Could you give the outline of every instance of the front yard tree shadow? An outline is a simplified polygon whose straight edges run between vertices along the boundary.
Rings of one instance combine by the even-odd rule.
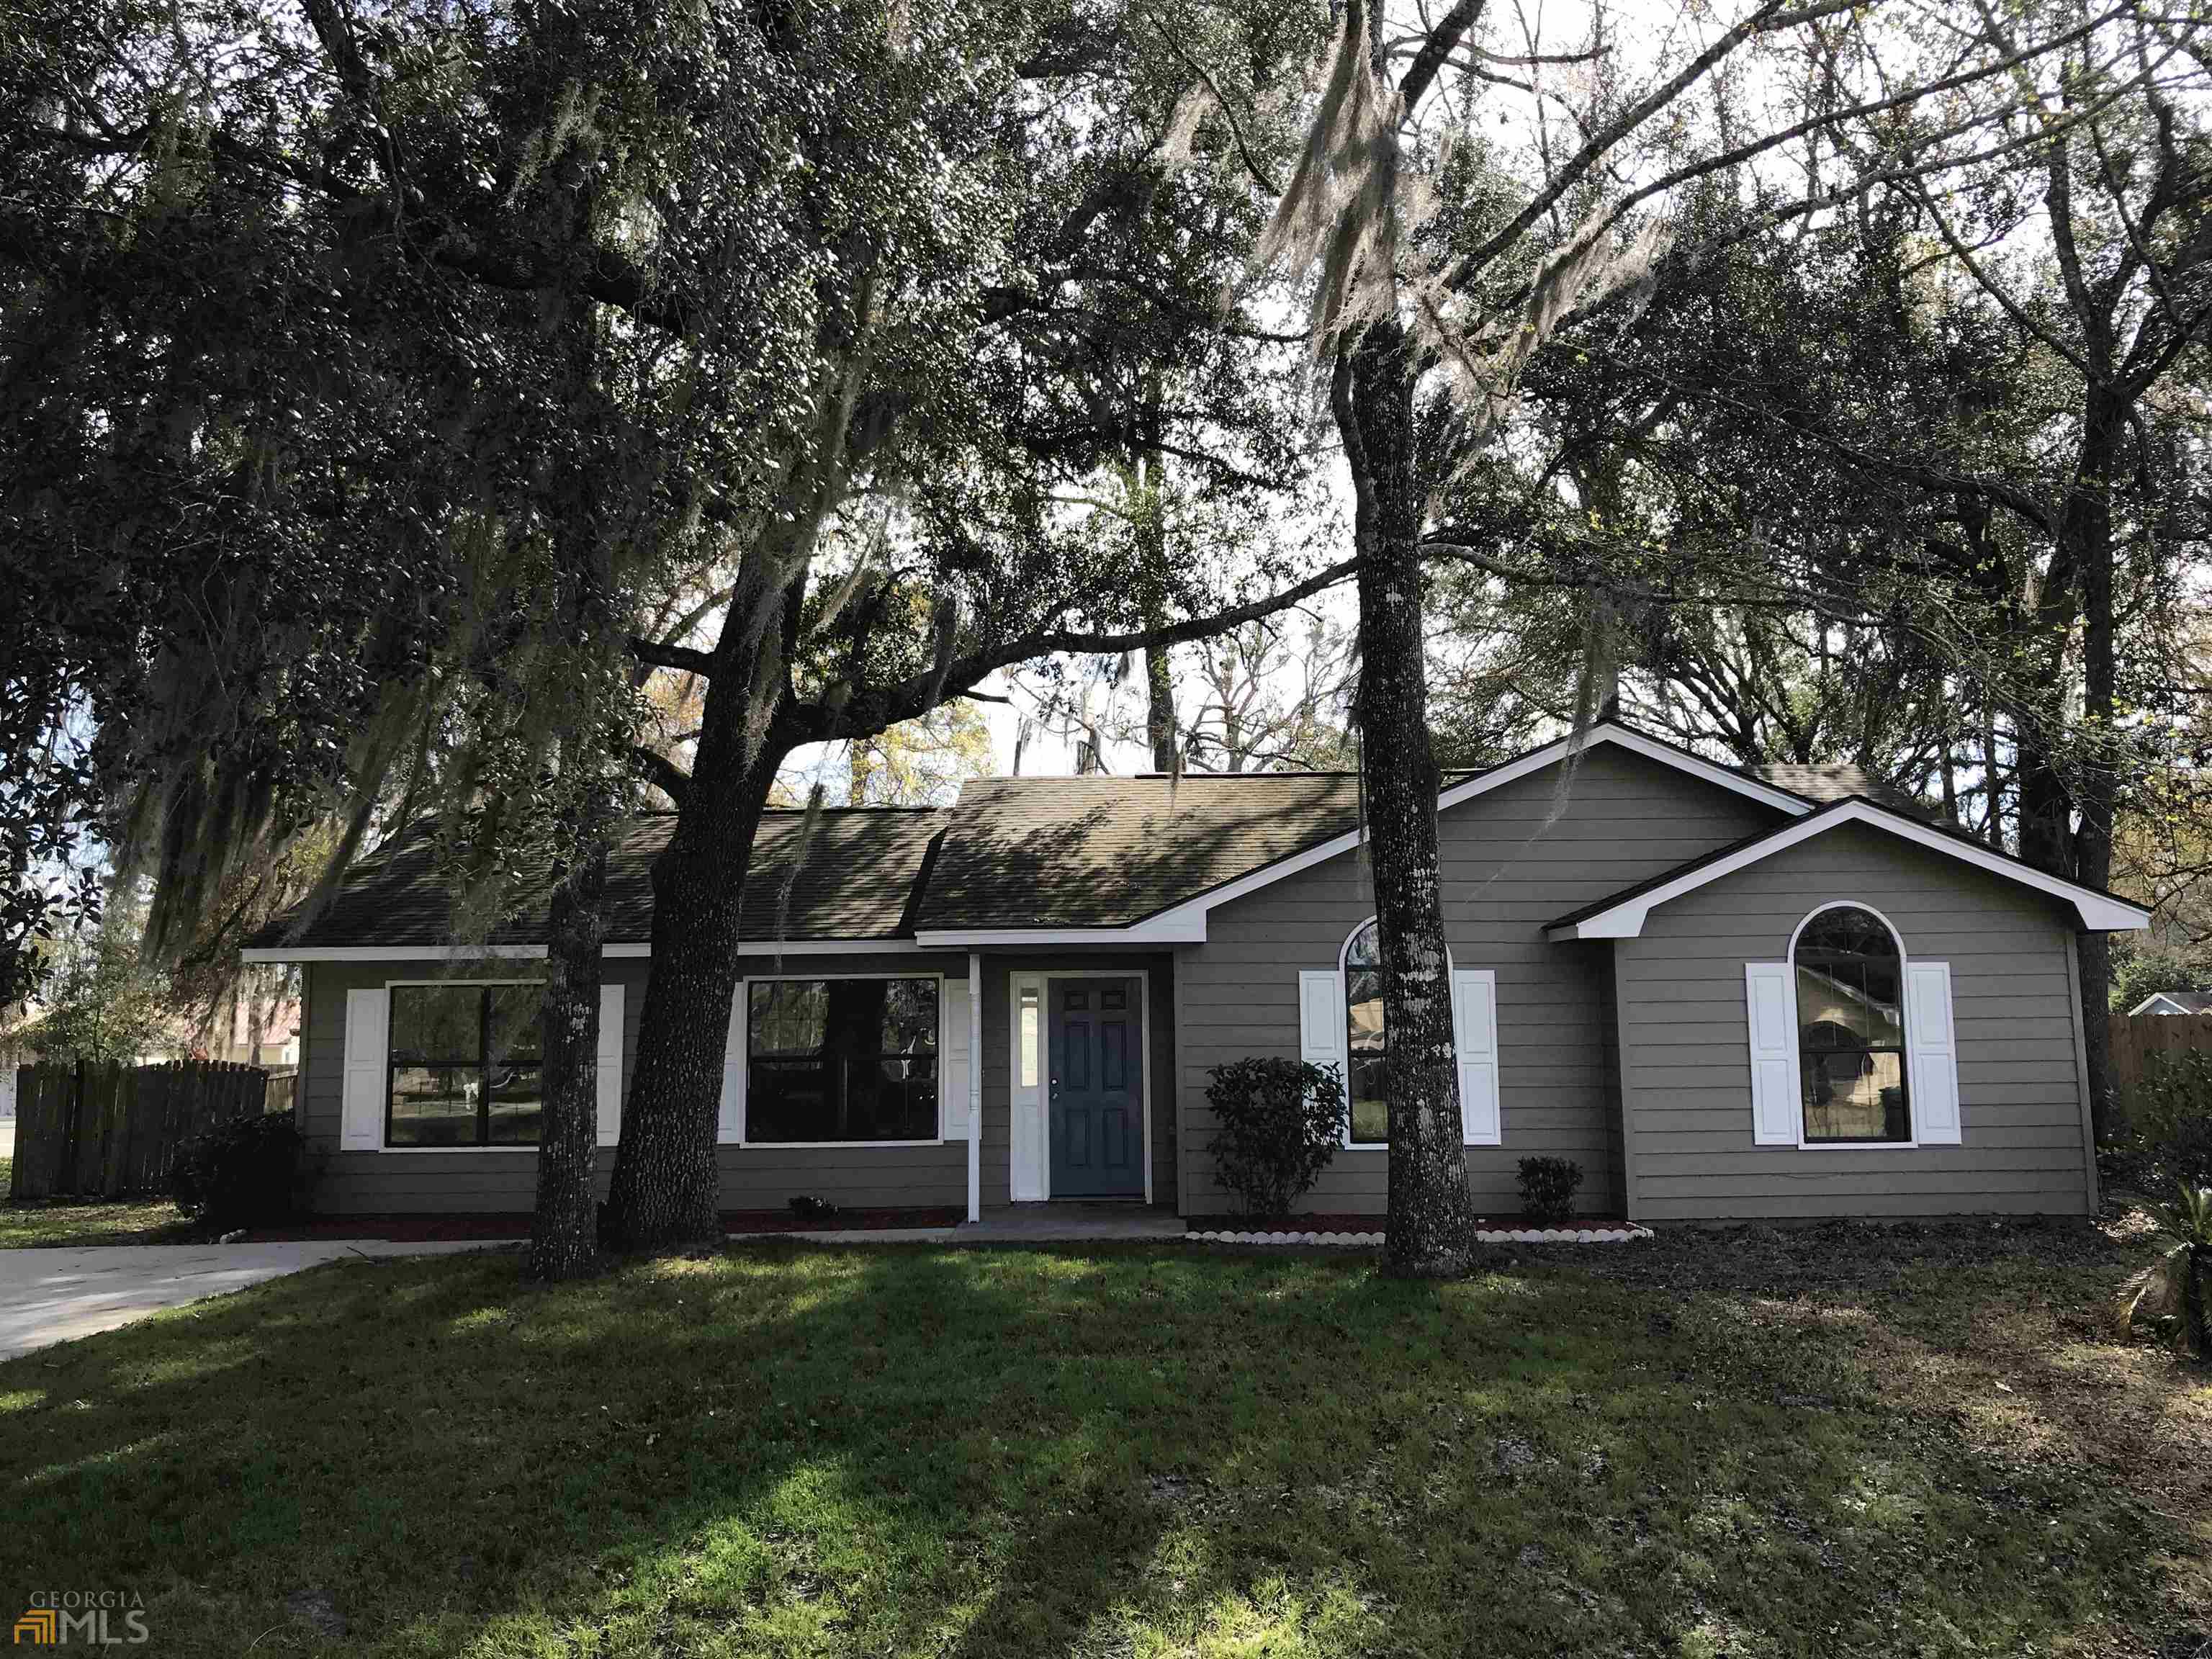
[[[2204,1531],[2160,1516],[2193,1500],[2171,1465],[2212,1466],[2212,1402],[2169,1367],[2132,1379],[2166,1414],[2160,1474],[2116,1464],[2148,1450],[2051,1431],[2033,1446],[1960,1407],[1993,1391],[1987,1322],[2015,1317],[2023,1279],[2097,1313],[2110,1255],[2007,1249],[2001,1241],[1924,1287],[1910,1265],[1840,1286],[1659,1283],[1666,1257],[1532,1253],[1460,1285],[1389,1284],[1359,1260],[1200,1255],[1140,1247],[1083,1252],[751,1248],[717,1257],[630,1262],[590,1285],[530,1288],[508,1255],[327,1268],[0,1368],[0,1462],[14,1515],[33,1516],[0,1595],[63,1583],[139,1589],[161,1652],[233,1654],[248,1630],[261,1653],[667,1655],[1439,1652],[1640,1654],[2045,1650],[2069,1643],[2156,1653],[2207,1614]],[[2106,1346],[2095,1364],[2160,1367],[2163,1355]],[[2067,1397],[2010,1370],[2041,1410]]]

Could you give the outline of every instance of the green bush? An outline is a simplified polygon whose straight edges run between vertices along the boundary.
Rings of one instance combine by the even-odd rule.
[[[1546,1227],[1559,1224],[1571,1218],[1574,1196],[1584,1177],[1578,1164],[1571,1159],[1555,1157],[1528,1157],[1518,1160],[1518,1181],[1523,1211],[1529,1220]]]
[[[1345,1130],[1346,1095],[1339,1068],[1273,1057],[1250,1057],[1212,1067],[1206,1093],[1218,1126],[1208,1149],[1214,1161],[1216,1184],[1238,1199],[1247,1214],[1270,1218],[1285,1215],[1334,1156]]]
[[[305,1145],[289,1111],[240,1118],[185,1139],[178,1148],[170,1176],[172,1195],[185,1217],[217,1233],[281,1222],[297,1212],[301,1195]]]
[[[2113,1324],[2124,1334],[2140,1319],[2170,1334],[2178,1346],[2201,1358],[2212,1358],[2212,1187],[2184,1188],[2172,1204],[2151,1204],[2148,1210],[2157,1229],[2153,1240],[2160,1251],[2157,1260],[2130,1279],[2122,1287],[2114,1308]]]
[[[2212,1051],[2191,1049],[2150,1055],[2142,1076],[2122,1103],[2124,1128],[2114,1149],[2114,1173],[2136,1185],[2149,1189],[2173,1184],[2191,1188],[2212,1185]]]

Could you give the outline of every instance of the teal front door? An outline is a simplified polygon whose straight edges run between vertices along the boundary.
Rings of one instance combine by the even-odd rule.
[[[1115,977],[1050,980],[1048,1097],[1049,1190],[1052,1199],[1144,1196],[1141,979]]]

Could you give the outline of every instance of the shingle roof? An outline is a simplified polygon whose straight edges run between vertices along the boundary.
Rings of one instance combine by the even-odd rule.
[[[2152,1002],[2162,1000],[2172,1003],[2186,1013],[2197,1014],[2212,1012],[2212,994],[2188,991],[2176,990],[2154,993],[2129,1011],[2130,1014],[2140,1012]]]
[[[1233,775],[994,778],[965,783],[917,915],[921,928],[1103,927],[1125,925],[1358,826],[1359,781],[1354,774]]]
[[[1930,817],[1929,808],[1909,792],[1876,779],[1856,763],[1847,763],[1807,765],[1777,763],[1747,769],[1753,776],[1823,805],[1855,797],[1870,799],[1892,809],[1923,817]]]
[[[809,836],[802,811],[770,811],[763,819],[748,874],[741,924],[746,939],[891,939],[911,932],[910,906],[945,814],[913,809],[830,809],[819,813]],[[296,912],[277,920],[247,942],[252,946],[444,945],[455,936],[451,895],[436,866],[434,844],[426,828],[404,834],[348,875],[333,899],[295,935]],[[672,815],[654,815],[629,824],[611,853],[607,893],[610,942],[643,941],[651,936],[651,866],[674,831]],[[491,930],[486,943],[534,943],[543,938],[542,915],[527,907]],[[516,884],[533,884],[527,873]]]
[[[747,880],[742,928],[747,939],[893,939],[927,930],[1121,927],[1358,827],[1358,778],[1349,773],[987,778],[965,783],[957,806],[944,811],[859,808],[823,811],[800,859],[802,813],[772,811],[763,821]],[[295,937],[285,917],[250,942],[259,946],[442,945],[454,937],[453,910],[426,833],[415,833],[350,873],[333,901]],[[643,941],[651,934],[651,866],[673,831],[672,816],[641,818],[626,831],[610,860],[610,941]],[[1862,797],[1923,817],[1926,808],[1851,765],[1755,768],[1753,776],[1815,804]],[[543,938],[541,914],[527,908],[490,933],[489,943],[526,943]]]

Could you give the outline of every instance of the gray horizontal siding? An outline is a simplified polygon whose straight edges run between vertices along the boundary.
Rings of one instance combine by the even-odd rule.
[[[1615,942],[1628,1126],[1632,1145],[1632,1213],[1649,1221],[2084,1212],[2089,1193],[2069,957],[2073,912],[2025,888],[1869,828],[1846,825],[1652,910],[1641,937]],[[1857,899],[1881,911],[1901,932],[1908,957],[1951,963],[1963,1144],[1914,1149],[1758,1147],[1753,1143],[1743,963],[1784,959],[1797,922],[1818,904]]]
[[[316,1209],[335,1214],[527,1212],[535,1201],[536,1152],[496,1151],[339,1152],[345,992],[392,981],[442,977],[447,964],[426,962],[309,965],[307,973],[307,1011],[301,1054],[301,1127],[321,1166],[313,1199]],[[745,1147],[718,1146],[721,1208],[732,1211],[782,1209],[795,1194],[811,1194],[849,1208],[965,1207],[967,1148],[961,1139],[927,1146]],[[934,973],[964,979],[964,955],[879,953],[844,957],[746,957],[744,974]],[[623,1085],[626,1096],[635,1064],[635,1040],[649,962],[629,957],[605,963],[606,980],[624,984]],[[616,1154],[611,1147],[599,1154],[598,1182],[603,1196]],[[499,977],[500,969],[457,974],[456,978]]]
[[[1472,1192],[1480,1212],[1504,1216],[1517,1211],[1517,1160],[1534,1154],[1572,1157],[1585,1171],[1577,1206],[1588,1213],[1619,1209],[1623,1199],[1610,958],[1605,945],[1549,943],[1541,930],[1558,916],[1778,822],[1775,810],[1609,746],[1588,754],[1562,794],[1557,767],[1480,795],[1440,817],[1440,861],[1446,934],[1455,966],[1497,971],[1502,1146],[1467,1149]],[[1186,1213],[1226,1210],[1206,1146],[1215,1128],[1204,1097],[1207,1068],[1249,1054],[1298,1055],[1297,972],[1334,966],[1348,933],[1373,912],[1370,873],[1362,857],[1348,853],[1220,907],[1209,916],[1207,941],[1178,953],[1182,1201]],[[1308,1212],[1380,1213],[1387,1206],[1387,1152],[1341,1150],[1304,1201]]]

